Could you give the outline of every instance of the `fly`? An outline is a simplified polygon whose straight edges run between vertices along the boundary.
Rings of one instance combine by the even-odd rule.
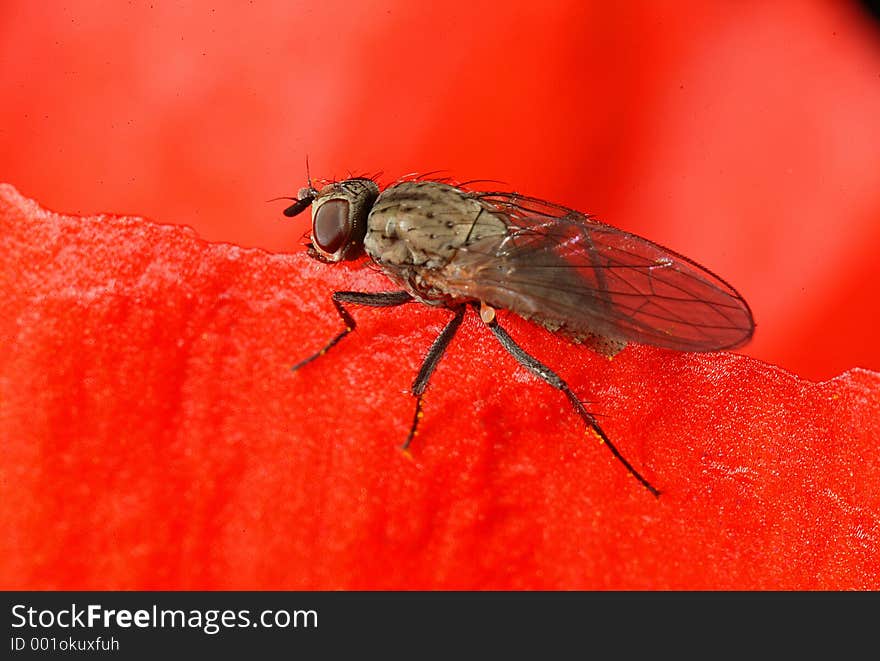
[[[498,322],[494,310],[505,309],[610,357],[631,341],[682,351],[704,352],[738,348],[750,340],[755,325],[748,304],[731,285],[686,257],[569,208],[517,193],[472,191],[440,181],[408,180],[380,189],[371,178],[350,178],[315,189],[310,180],[283,214],[293,217],[312,206],[309,256],[329,264],[368,256],[389,278],[397,289],[379,293],[336,291],[330,297],[345,328],[317,352],[293,366],[295,372],[321,356],[357,327],[345,304],[387,308],[413,302],[451,309],[454,315],[432,344],[411,387],[416,409],[403,448],[411,444],[422,416],[423,396],[432,375],[460,325],[468,308],[474,309],[499,342],[522,366],[564,394],[578,415],[634,477],[656,497],[661,493],[621,453],[578,397],[558,374],[521,348]]]

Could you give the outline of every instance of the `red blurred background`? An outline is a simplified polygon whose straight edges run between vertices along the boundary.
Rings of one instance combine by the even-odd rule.
[[[383,171],[385,182],[410,172],[443,169],[458,179],[493,178],[517,190],[576,207],[684,253],[728,279],[751,302],[758,324],[755,340],[743,352],[816,380],[858,366],[880,370],[873,311],[880,292],[880,269],[876,255],[880,226],[880,30],[855,4],[807,2],[750,3],[452,2],[434,5],[406,2],[99,2],[35,3],[8,0],[0,5],[0,179],[57,211],[126,213],[191,226],[208,239],[281,251],[297,250],[308,221],[285,222],[269,197],[292,193],[304,182],[306,154],[316,178]]]

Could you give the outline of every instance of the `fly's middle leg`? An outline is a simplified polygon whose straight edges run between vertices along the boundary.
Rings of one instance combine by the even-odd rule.
[[[431,346],[415,379],[412,386],[412,393],[416,398],[416,407],[411,428],[402,447],[404,450],[408,448],[416,434],[419,422],[422,416],[422,399],[430,379],[438,364],[462,322],[466,307],[462,306],[456,310],[455,315],[449,322]]]
[[[317,352],[291,367],[291,371],[296,371],[323,355],[357,327],[355,320],[342,304],[347,303],[372,307],[391,307],[401,305],[411,301],[413,297],[406,291],[373,293],[341,291],[333,293],[331,299],[340,317],[345,325],[345,329],[331,339],[327,344]]]
[[[595,418],[584,406],[565,381],[552,370],[532,356],[519,346],[493,317],[486,324],[505,349],[522,365],[531,372],[555,388],[563,392],[578,414],[599,437],[612,453],[637,480],[657,498],[661,492],[639,473],[610,440]]]

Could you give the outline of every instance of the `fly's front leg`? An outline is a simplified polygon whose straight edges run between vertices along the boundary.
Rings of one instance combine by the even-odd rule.
[[[417,432],[417,428],[422,415],[422,398],[431,377],[461,323],[467,307],[461,306],[431,346],[415,379],[412,386],[412,393],[416,398],[416,407],[410,431],[402,447],[406,451]]]
[[[583,404],[577,397],[564,380],[548,367],[522,349],[498,323],[493,317],[488,321],[484,320],[486,324],[506,350],[522,365],[531,372],[555,388],[564,393],[579,415],[586,423],[600,438],[613,454],[636,479],[656,497],[660,496],[660,491],[655,487],[635,469],[610,440],[593,415],[587,411]]]
[[[412,300],[412,296],[408,292],[402,291],[393,292],[371,293],[343,291],[333,293],[331,299],[340,317],[345,325],[344,330],[334,337],[319,351],[294,365],[290,371],[296,371],[323,355],[357,327],[355,320],[342,304],[347,303],[372,307],[391,307],[404,304]]]

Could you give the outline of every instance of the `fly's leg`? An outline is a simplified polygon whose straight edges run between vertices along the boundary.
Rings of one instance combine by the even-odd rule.
[[[357,327],[355,320],[342,304],[347,303],[372,307],[391,307],[404,304],[412,300],[412,296],[406,291],[373,293],[342,291],[333,293],[331,299],[340,317],[345,325],[344,330],[334,337],[319,351],[294,365],[290,371],[296,371],[323,355]]]
[[[410,431],[402,447],[406,451],[417,432],[417,428],[422,415],[422,398],[431,377],[441,359],[462,322],[466,307],[461,306],[431,346],[415,379],[412,386],[412,393],[416,398],[416,407]]]
[[[506,350],[522,365],[531,372],[555,388],[563,392],[571,403],[579,415],[593,431],[597,434],[612,453],[638,481],[657,498],[661,492],[656,488],[633,467],[610,440],[593,415],[589,413],[564,380],[548,367],[529,354],[518,345],[500,325],[493,319],[486,324]]]

